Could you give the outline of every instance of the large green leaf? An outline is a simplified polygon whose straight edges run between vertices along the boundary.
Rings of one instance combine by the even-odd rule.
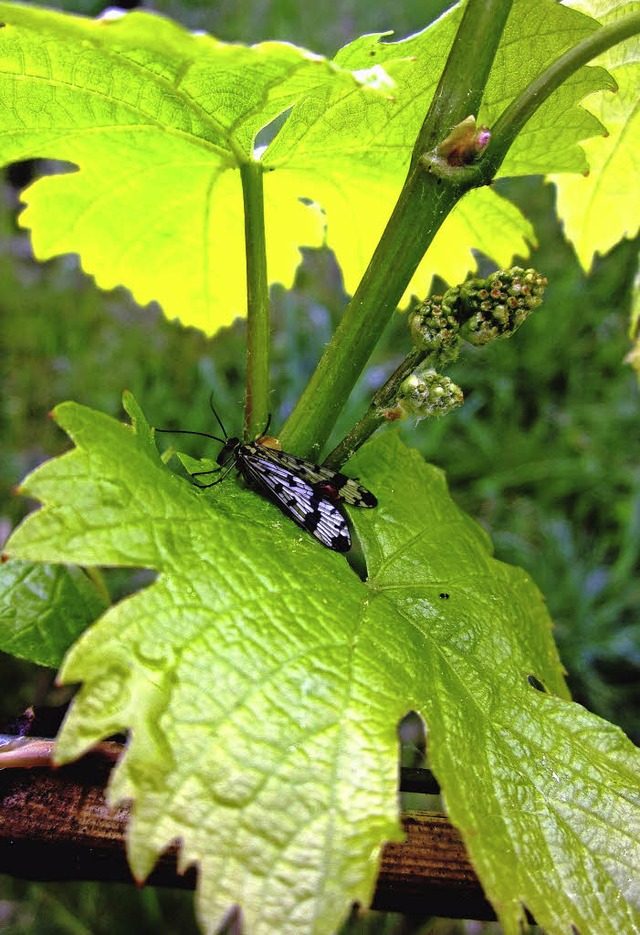
[[[548,931],[640,932],[640,913],[633,869],[640,859],[640,755],[620,732],[568,701],[542,598],[525,573],[493,560],[486,534],[451,502],[442,475],[389,433],[373,441],[358,456],[355,469],[380,500],[377,510],[354,511],[371,578],[361,582],[342,557],[323,548],[257,495],[229,479],[205,493],[168,471],[156,451],[151,432],[131,397],[126,398],[133,427],[69,402],[56,408],[55,417],[76,442],[76,449],[34,471],[23,488],[45,504],[13,534],[6,549],[20,558],[148,566],[159,572],[154,584],[110,609],[73,647],[60,673],[64,680],[83,683],[59,739],[57,757],[67,761],[113,731],[129,730],[132,738],[111,782],[109,800],[134,799],[127,844],[134,873],[142,879],[171,840],[181,839],[181,866],[199,864],[198,910],[204,929],[212,932],[231,904],[240,903],[249,933],[331,933],[353,899],[367,904],[373,885],[382,841],[397,836],[397,719],[413,708],[427,721],[430,761],[506,932],[518,932],[525,903]]]
[[[63,252],[79,252],[84,269],[105,289],[124,283],[142,304],[157,298],[168,314],[211,333],[245,311],[245,272],[240,167],[261,157],[265,170],[265,209],[270,280],[291,284],[302,247],[326,242],[336,250],[349,292],[355,289],[399,193],[415,139],[450,48],[460,16],[459,6],[422,32],[398,43],[383,43],[377,35],[360,38],[340,52],[333,63],[285,43],[265,43],[249,48],[190,33],[162,18],[139,10],[117,19],[91,20],[0,2],[1,161],[40,157],[71,162],[78,170],[43,178],[26,190],[22,222],[32,229],[35,253],[41,260]],[[490,124],[506,104],[546,65],[598,24],[549,0],[515,0],[479,116]],[[406,292],[424,294],[434,271],[455,282],[475,263],[470,250],[479,249],[504,267],[534,239],[529,225],[514,207],[488,189],[471,193],[447,222]],[[581,171],[586,164],[576,142],[601,130],[598,120],[575,105],[585,95],[607,84],[606,72],[586,68],[566,83],[532,120],[508,156],[502,172]],[[292,108],[289,118],[263,154],[256,147],[256,132]]]
[[[79,166],[79,171],[43,178],[28,189],[22,222],[33,229],[35,255],[42,259],[64,252],[79,252],[84,266],[104,289],[125,283],[141,304],[159,298],[168,314],[212,332],[245,311],[243,220],[239,167],[252,159],[255,134],[317,84],[336,83],[347,96],[364,92],[362,83],[327,60],[285,43],[265,43],[249,48],[190,33],[162,17],[137,11],[116,19],[91,20],[32,8],[0,4],[0,88],[4,102],[0,127],[0,153],[3,163],[35,156],[68,161]],[[319,215],[291,197],[277,206],[277,228],[296,232],[296,238],[269,238],[269,264],[273,278],[290,285],[299,259],[298,244],[319,244],[322,235]]]
[[[638,106],[638,89],[640,85],[640,43],[637,36],[607,51],[597,61],[608,69],[615,81],[614,87],[591,95],[583,102],[583,107],[601,122],[605,130],[596,138],[584,143],[590,171],[583,177],[552,176],[558,192],[558,210],[563,218],[565,233],[572,243],[583,268],[588,271],[596,254],[605,254],[623,237],[634,237],[640,228],[640,110]],[[640,9],[639,0],[570,0],[569,5],[596,17],[603,25]]]

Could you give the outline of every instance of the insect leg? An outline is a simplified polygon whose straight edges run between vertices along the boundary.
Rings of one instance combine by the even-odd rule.
[[[223,481],[233,469],[235,467],[235,463],[231,463],[222,476],[208,484],[201,484],[194,481],[194,485],[200,489],[207,489]],[[223,469],[221,467],[210,471],[196,472],[190,475],[193,478],[203,475],[217,473]]]
[[[270,425],[271,423],[272,415],[273,414],[269,413],[266,424],[263,430],[258,437],[260,439],[266,436]]]

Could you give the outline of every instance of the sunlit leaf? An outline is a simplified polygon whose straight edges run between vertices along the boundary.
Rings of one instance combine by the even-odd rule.
[[[596,254],[604,254],[624,237],[634,238],[640,228],[640,115],[638,107],[638,89],[640,85],[640,43],[637,36],[624,43],[617,45],[596,60],[610,72],[615,81],[614,88],[594,93],[585,99],[582,106],[602,123],[603,131],[599,136],[583,143],[589,168],[584,177],[552,175],[552,179],[558,191],[558,210],[563,220],[565,234],[572,243],[583,268],[588,272]],[[604,24],[640,9],[639,2],[604,2],[600,0],[571,0],[569,5],[595,17]]]
[[[358,579],[343,557],[323,548],[255,493],[230,478],[204,493],[170,472],[160,459],[143,415],[128,396],[132,427],[75,404],[61,404],[54,415],[76,442],[75,450],[39,468],[24,483],[25,490],[45,503],[13,535],[6,550],[22,558],[148,566],[159,572],[155,583],[109,610],[72,648],[61,671],[63,680],[83,683],[60,736],[57,757],[67,761],[114,731],[131,731],[130,742],[110,784],[109,798],[135,800],[127,843],[133,872],[143,879],[170,841],[181,840],[181,866],[199,866],[198,907],[203,928],[211,933],[232,904],[239,903],[249,933],[332,933],[353,900],[368,904],[374,884],[377,858],[384,839],[397,837],[397,722],[409,710],[420,712],[427,724],[430,762],[506,933],[517,933],[526,905],[548,932],[595,931],[607,935],[640,927],[640,908],[633,870],[640,860],[640,754],[620,732],[568,700],[544,602],[527,574],[493,559],[487,535],[450,500],[443,477],[390,433],[377,438],[359,453],[353,468],[380,500],[377,509],[353,512],[369,569],[368,581]]]
[[[83,267],[105,289],[124,283],[141,304],[157,299],[168,315],[212,333],[246,311],[243,203],[240,169],[259,158],[265,170],[265,216],[269,278],[291,285],[302,247],[327,243],[336,251],[349,292],[355,289],[400,192],[414,143],[447,57],[462,12],[458,6],[417,35],[394,43],[366,35],[343,48],[332,62],[286,43],[266,42],[251,48],[189,33],[167,20],[141,10],[116,18],[94,20],[0,3],[0,89],[1,93],[0,158],[4,163],[35,156],[70,163],[67,171],[38,180],[25,191],[22,223],[31,229],[36,257],[43,259],[65,252],[79,253]],[[599,26],[594,21],[549,0],[515,0],[477,119],[490,125],[515,95],[553,59]],[[458,282],[475,264],[471,250],[480,250],[503,266],[535,240],[528,223],[513,206],[489,192],[474,192],[454,211],[405,293],[425,294],[434,273]],[[612,83],[602,68],[584,68],[563,85],[527,125],[503,164],[502,175],[584,170],[586,160],[577,142],[602,131],[596,118],[577,105],[585,95]],[[289,116],[270,143],[272,120]]]

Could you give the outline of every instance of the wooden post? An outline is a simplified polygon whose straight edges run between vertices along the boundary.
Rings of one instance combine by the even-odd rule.
[[[123,747],[114,743],[102,743],[77,763],[55,769],[47,765],[35,768],[7,768],[0,770],[0,872],[21,878],[43,881],[68,880],[133,881],[126,862],[125,831],[129,809],[125,805],[112,812],[104,800],[104,790],[110,771]],[[456,918],[493,919],[495,915],[484,897],[459,835],[444,815],[426,811],[411,811],[402,815],[407,840],[385,845],[372,908],[415,915],[432,915]],[[177,874],[175,848],[162,855],[147,882],[152,885],[194,889],[197,875],[193,869],[181,876]]]

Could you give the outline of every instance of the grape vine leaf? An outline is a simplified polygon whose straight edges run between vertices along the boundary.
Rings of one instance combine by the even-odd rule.
[[[566,235],[573,245],[582,267],[588,272],[596,254],[604,254],[624,237],[634,238],[640,228],[640,112],[638,106],[638,89],[640,85],[640,43],[637,36],[610,49],[596,60],[609,71],[615,82],[614,88],[590,94],[581,105],[601,122],[606,131],[583,144],[587,155],[589,170],[583,177],[550,175],[557,189],[557,202]],[[568,0],[568,5],[596,18],[604,25],[622,16],[640,10],[639,1]]]
[[[230,479],[204,493],[170,472],[158,456],[152,433],[132,397],[125,397],[131,427],[70,402],[57,407],[54,417],[75,441],[77,448],[35,470],[23,488],[45,504],[14,533],[6,548],[20,558],[147,566],[159,572],[155,583],[110,609],[71,649],[61,671],[62,680],[83,683],[61,732],[56,757],[68,761],[114,731],[130,730],[131,740],[110,784],[109,800],[134,799],[127,847],[134,874],[143,880],[160,852],[175,838],[181,841],[180,867],[199,864],[198,909],[204,930],[211,933],[232,904],[240,903],[248,933],[331,933],[353,900],[369,903],[381,844],[397,835],[397,720],[411,708],[427,722],[430,761],[506,934],[519,932],[525,904],[550,934],[576,929],[608,934],[640,930],[636,872],[640,856],[640,754],[621,732],[569,702],[542,598],[526,573],[492,559],[487,535],[449,498],[443,476],[388,432],[360,451],[352,467],[379,498],[379,508],[354,517],[367,560],[370,579],[361,582],[341,556],[324,549],[261,498]]]
[[[239,167],[251,161],[256,133],[295,103],[298,97],[319,83],[337,83],[346,97],[366,92],[366,83],[326,60],[287,43],[268,42],[252,47],[220,42],[209,36],[191,34],[165,18],[139,10],[116,18],[91,19],[34,8],[0,4],[0,88],[1,92],[0,158],[5,162],[34,157],[66,161],[80,169],[40,179],[26,191],[22,223],[32,229],[34,251],[40,260],[65,252],[79,252],[84,267],[103,289],[124,283],[142,304],[158,298],[169,315],[212,332],[245,310],[244,235]],[[298,238],[270,236],[267,257],[273,278],[290,285],[299,260],[298,243],[319,245],[323,234],[320,213],[291,198],[282,203],[266,205],[267,223],[278,230],[295,230]]]
[[[13,559],[0,565],[0,650],[41,665],[53,668],[59,667],[67,651],[85,629],[103,613],[108,603],[105,595],[100,593],[82,570],[76,566],[26,562]]]
[[[366,36],[344,48],[332,62],[288,44],[229,45],[204,35],[193,35],[158,15],[139,11],[99,21],[0,2],[0,158],[4,163],[31,157],[61,160],[79,168],[39,179],[25,191],[22,224],[31,229],[35,255],[42,260],[64,252],[79,252],[83,266],[103,289],[125,284],[141,304],[157,298],[167,314],[211,333],[245,311],[245,267],[240,170],[260,159],[263,168],[269,278],[291,285],[302,247],[326,243],[336,251],[349,292],[355,289],[399,193],[416,136],[451,45],[461,13],[459,6],[417,35],[391,44]],[[475,263],[470,250],[479,249],[506,267],[515,252],[525,256],[534,238],[529,224],[515,208],[489,189],[471,192],[444,227],[406,293],[425,294],[433,271],[459,282]],[[515,0],[479,117],[490,121],[540,68],[599,24],[550,0]],[[562,86],[527,127],[522,141],[513,145],[504,172],[581,171],[585,164],[576,142],[602,130],[597,120],[576,105],[583,96],[611,82],[603,69],[585,68]],[[259,131],[287,112],[289,117],[263,152]]]

